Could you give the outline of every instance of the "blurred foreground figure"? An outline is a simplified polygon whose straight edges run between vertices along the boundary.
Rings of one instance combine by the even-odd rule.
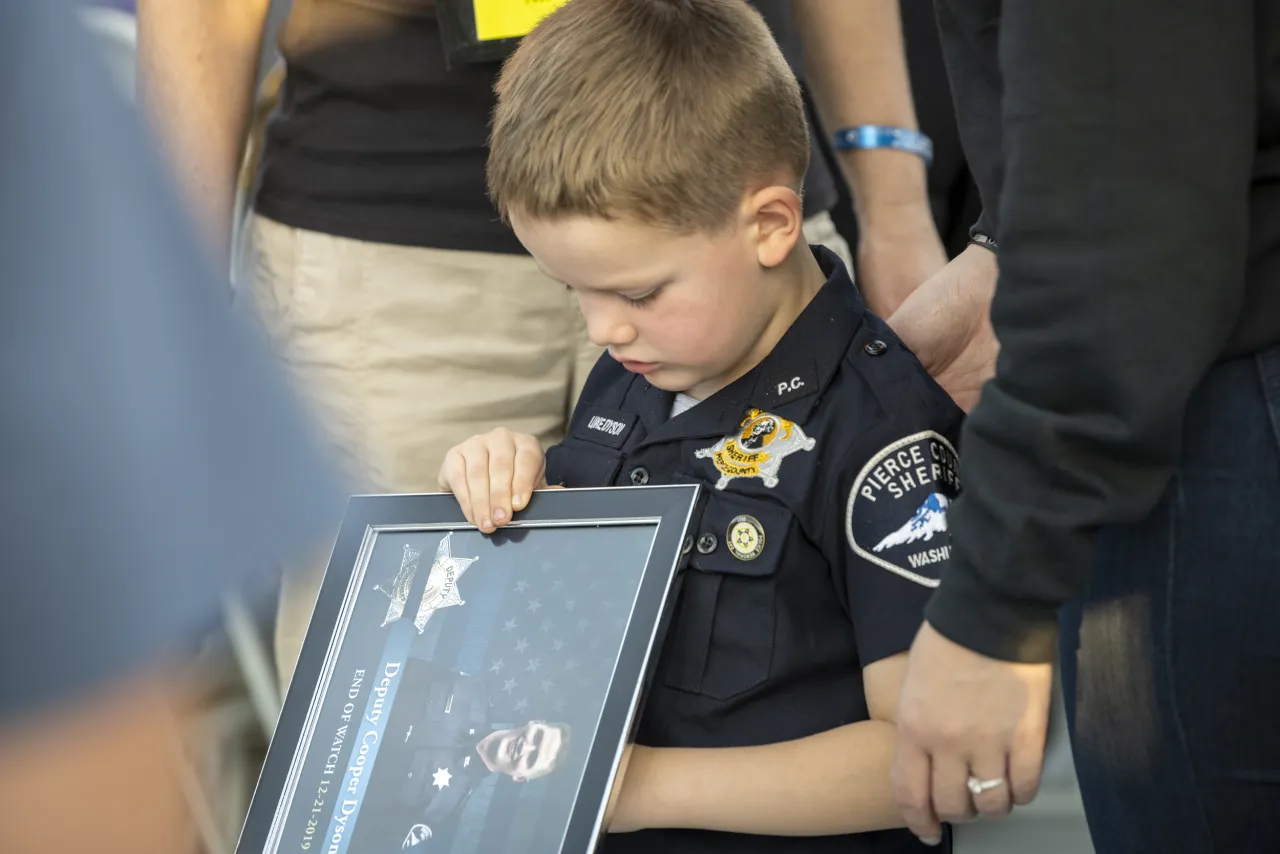
[[[65,0],[5,0],[0,12],[0,223],[0,544],[0,802],[6,807],[5,854],[83,850],[145,854],[189,850],[192,839],[173,765],[180,719],[173,710],[179,689],[165,674],[183,644],[215,625],[222,592],[314,541],[336,523],[339,496],[257,331],[231,311],[227,288],[209,275],[179,204],[163,183],[139,124],[118,99]]]

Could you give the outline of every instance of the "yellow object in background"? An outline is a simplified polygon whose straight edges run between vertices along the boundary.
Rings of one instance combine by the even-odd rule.
[[[545,17],[569,0],[473,0],[477,39],[481,41],[522,37],[527,34]]]

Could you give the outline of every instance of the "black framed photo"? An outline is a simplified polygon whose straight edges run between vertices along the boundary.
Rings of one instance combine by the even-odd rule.
[[[237,854],[374,854],[399,851],[463,854],[584,854],[595,849],[618,761],[633,729],[666,622],[674,578],[688,545],[698,486],[539,491],[512,524],[488,536],[467,523],[452,495],[356,496],[350,500],[299,659],[237,849]]]

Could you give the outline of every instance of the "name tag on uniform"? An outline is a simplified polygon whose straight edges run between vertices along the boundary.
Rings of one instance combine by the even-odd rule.
[[[575,431],[574,436],[616,449],[622,448],[637,419],[637,414],[620,411],[604,409],[593,409],[579,428]]]
[[[791,370],[776,374],[767,378],[763,378],[759,387],[764,393],[763,404],[769,408],[780,406],[790,402],[817,393],[819,384],[817,370],[813,362],[793,366]]]
[[[565,4],[568,0],[473,0],[477,40],[482,41],[524,37],[544,18],[557,8]]]

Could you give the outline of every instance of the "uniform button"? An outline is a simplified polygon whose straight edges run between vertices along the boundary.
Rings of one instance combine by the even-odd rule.
[[[704,533],[699,538],[697,542],[697,550],[704,555],[708,555],[717,549],[718,541],[715,535],[708,533]]]
[[[648,470],[645,467],[641,466],[633,469],[630,473],[629,477],[632,484],[638,486],[648,485],[650,478]]]
[[[886,344],[880,340],[873,340],[864,345],[864,352],[871,356],[878,356],[884,354],[888,348]]]
[[[683,542],[681,554],[683,555],[687,555],[692,551],[694,544],[693,536],[687,534]]]

